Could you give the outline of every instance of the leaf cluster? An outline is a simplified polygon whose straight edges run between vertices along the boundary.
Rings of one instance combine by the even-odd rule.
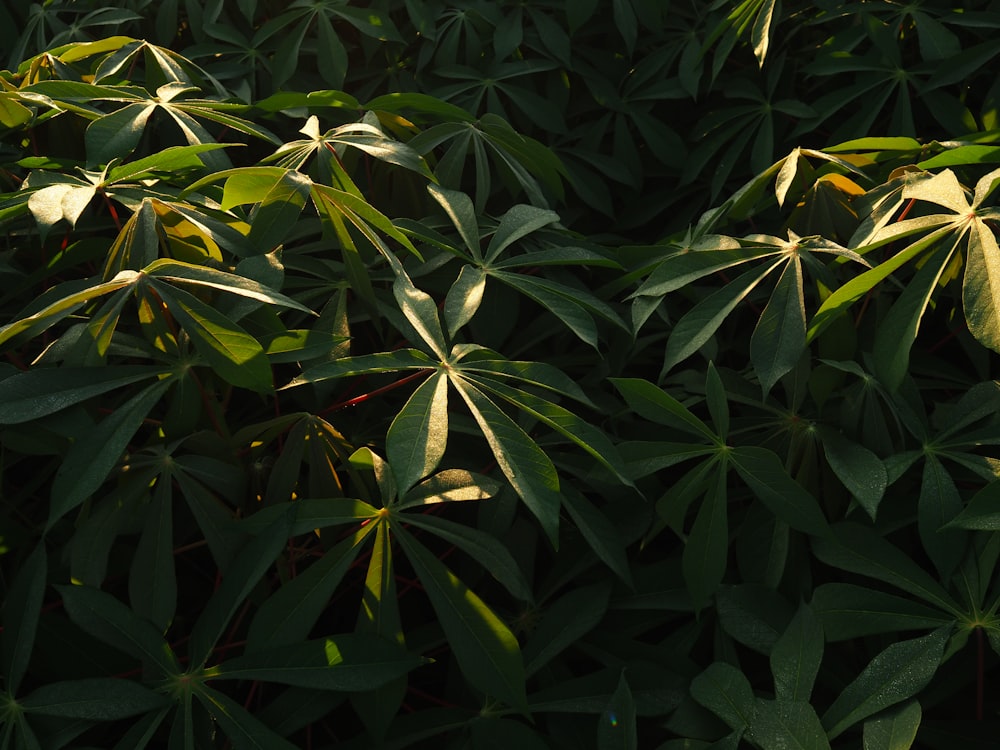
[[[0,748],[499,748],[946,748],[994,742],[985,702],[1000,651],[1000,415],[1000,264],[992,96],[961,85],[989,77],[989,8],[824,1],[802,11],[771,0],[670,5],[644,0],[537,2],[129,0],[112,9],[56,1],[0,11],[12,56],[0,79],[0,534],[4,600],[0,641]]]

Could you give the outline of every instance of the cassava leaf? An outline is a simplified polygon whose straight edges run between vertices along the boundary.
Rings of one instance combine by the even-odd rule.
[[[517,640],[504,623],[459,579],[421,544],[403,529],[397,529],[396,536],[420,579],[444,630],[450,646],[465,676],[473,685],[513,707],[522,710],[527,710],[523,659]]]

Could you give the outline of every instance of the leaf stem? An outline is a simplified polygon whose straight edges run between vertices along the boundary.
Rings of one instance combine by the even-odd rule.
[[[359,404],[373,397],[398,388],[419,378],[426,377],[431,370],[420,370],[382,387],[350,399],[333,404],[320,412],[320,416]]]
[[[976,719],[981,722],[984,717],[984,670],[985,650],[983,628],[979,626],[976,627],[977,651],[976,690]]]

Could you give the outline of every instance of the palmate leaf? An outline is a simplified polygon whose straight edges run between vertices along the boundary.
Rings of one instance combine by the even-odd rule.
[[[432,181],[436,180],[424,159],[405,143],[387,137],[385,133],[373,124],[376,120],[373,115],[368,115],[364,122],[348,123],[321,133],[318,118],[311,116],[299,132],[309,136],[308,140],[293,141],[282,145],[266,161],[275,162],[280,166],[300,170],[312,156],[342,152],[345,145],[355,148],[374,158],[417,172]]]
[[[402,528],[397,528],[396,537],[421,581],[439,619],[448,641],[465,676],[471,684],[518,710],[527,711],[524,666],[517,640],[506,625],[459,579],[421,544]]]

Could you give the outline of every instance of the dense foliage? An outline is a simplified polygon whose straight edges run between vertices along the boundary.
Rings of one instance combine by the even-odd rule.
[[[0,5],[6,71],[0,72],[0,515],[4,595],[0,658],[0,748],[663,748],[990,748],[997,731],[990,689],[1000,645],[1000,386],[1000,280],[996,14],[988,3],[821,1],[802,11],[774,1],[538,0],[529,2],[124,0],[114,5],[54,0],[27,8]]]

